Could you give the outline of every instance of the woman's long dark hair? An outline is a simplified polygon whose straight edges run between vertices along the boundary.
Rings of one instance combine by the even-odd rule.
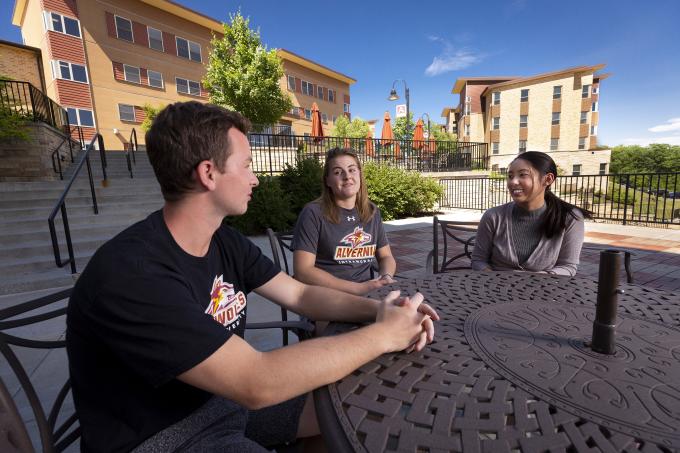
[[[567,215],[570,215],[576,219],[579,219],[573,211],[580,211],[584,218],[592,218],[592,213],[587,210],[571,204],[559,198],[552,192],[548,186],[545,191],[545,197],[546,211],[542,214],[543,222],[543,230],[546,237],[550,238],[562,232],[566,228]],[[551,172],[557,178],[557,167],[553,159],[546,153],[535,151],[528,151],[518,156],[515,160],[521,159],[527,161],[539,174],[542,177]]]

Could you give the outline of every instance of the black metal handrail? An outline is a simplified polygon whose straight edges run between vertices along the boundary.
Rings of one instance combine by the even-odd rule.
[[[44,122],[60,130],[68,130],[69,122],[66,110],[35,87],[30,82],[0,79],[0,107],[12,111],[16,114],[28,120]]]
[[[133,165],[136,165],[135,153],[137,145],[137,139],[136,130],[133,128],[128,142],[125,147],[125,152],[127,167],[130,174],[130,178],[134,178],[133,171]]]
[[[102,170],[105,182],[107,179],[105,165],[105,151],[103,138],[100,134],[96,134],[86,148],[71,177],[48,218],[48,222],[56,266],[61,267],[70,264],[72,274],[77,273],[75,259],[67,215],[65,199],[76,178],[82,169],[83,165],[87,166],[88,175],[93,205],[94,215],[99,213],[96,197],[89,154],[94,147],[95,140],[97,141],[102,161]],[[55,218],[59,211],[61,211],[64,230],[69,258],[62,262],[57,236],[55,224]]]
[[[79,126],[70,126],[68,133],[54,150],[51,154],[52,165],[54,172],[59,174],[61,180],[63,180],[63,174],[61,162],[62,159],[58,153],[61,148],[66,140],[68,140],[71,163],[74,163],[73,146],[73,132],[76,131],[79,138],[80,148],[83,149],[83,139],[82,128]]]

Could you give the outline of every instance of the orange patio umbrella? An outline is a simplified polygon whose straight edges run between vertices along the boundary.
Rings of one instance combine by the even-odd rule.
[[[373,138],[373,136],[370,129],[369,129],[368,133],[367,133],[365,146],[367,155],[373,157],[375,154]]]
[[[418,119],[414,130],[412,139],[413,143],[413,149],[422,149],[424,142],[424,136],[423,123],[422,119]]]
[[[386,111],[384,115],[384,121],[381,133],[382,144],[386,145],[392,143],[393,134],[389,112]]]
[[[324,135],[322,124],[321,114],[319,110],[318,106],[315,101],[312,105],[312,127],[311,134],[315,143],[319,143],[323,139]]]

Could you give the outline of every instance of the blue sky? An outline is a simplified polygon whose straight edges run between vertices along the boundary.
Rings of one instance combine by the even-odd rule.
[[[410,90],[410,106],[416,117],[427,112],[433,121],[441,122],[440,113],[444,106],[456,106],[459,96],[450,94],[455,78],[469,76],[508,75],[526,76],[580,65],[607,64],[605,71],[613,74],[601,85],[599,139],[605,145],[661,143],[680,144],[680,2],[674,0],[614,1],[487,0],[483,2],[430,1],[421,3],[400,1],[385,2],[283,1],[217,2],[210,0],[174,0],[219,20],[227,20],[229,13],[238,10],[250,17],[252,26],[259,27],[263,41],[269,47],[282,47],[357,79],[351,90],[353,115],[368,119],[380,119],[386,109],[394,116],[395,103],[386,100],[394,79],[405,79]],[[13,0],[6,0],[1,9],[0,38],[21,42],[19,29],[10,24]],[[398,92],[403,99],[403,84],[398,84]]]

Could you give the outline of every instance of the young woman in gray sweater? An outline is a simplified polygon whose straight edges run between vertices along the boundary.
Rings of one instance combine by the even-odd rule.
[[[530,151],[520,155],[509,166],[507,176],[507,186],[513,201],[486,211],[480,220],[472,257],[472,268],[476,270],[514,270],[574,276],[576,272],[584,236],[584,218],[591,218],[590,212],[565,202],[552,193],[550,188],[557,174],[556,164],[550,156],[542,152]]]

